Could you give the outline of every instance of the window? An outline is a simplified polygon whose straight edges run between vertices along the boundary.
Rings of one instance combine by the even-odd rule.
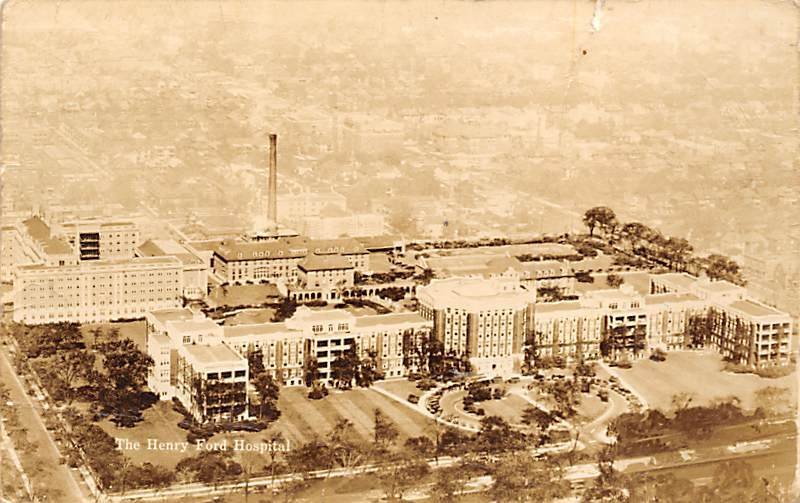
[[[186,344],[190,344],[191,342],[191,336],[185,335],[187,336],[183,336],[183,343]]]
[[[235,371],[235,377],[244,377],[246,372],[243,370],[239,370]]]
[[[208,373],[207,375],[207,379],[210,380],[217,380],[218,378],[218,373]]]
[[[232,372],[230,371],[226,371],[221,373],[222,378],[224,379],[232,377]]]

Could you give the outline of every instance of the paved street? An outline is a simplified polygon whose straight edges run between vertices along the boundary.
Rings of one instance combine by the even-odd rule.
[[[89,501],[87,494],[75,479],[77,472],[70,470],[66,464],[59,464],[60,454],[54,443],[53,439],[47,430],[32,401],[25,392],[19,379],[13,370],[7,350],[4,346],[0,353],[0,378],[9,387],[11,399],[16,405],[20,421],[27,429],[28,438],[39,446],[37,457],[44,473],[38,477],[46,477],[48,487],[61,489],[63,493],[57,501],[62,501],[66,503]],[[28,474],[36,481],[36,475]]]

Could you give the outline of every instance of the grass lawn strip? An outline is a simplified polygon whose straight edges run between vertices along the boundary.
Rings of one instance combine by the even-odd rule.
[[[332,394],[325,398],[325,402],[337,412],[342,417],[346,418],[352,422],[357,433],[363,437],[367,441],[371,441],[373,434],[373,422],[372,409],[368,408],[363,408],[353,402],[353,398],[360,396],[360,390],[350,390],[340,394]]]
[[[328,431],[324,429],[327,421],[323,424],[317,424],[313,426],[306,419],[310,420],[299,406],[301,404],[308,406],[306,397],[304,393],[305,389],[283,390],[279,405],[282,415],[279,424],[284,421],[291,424],[304,438],[303,443],[308,442],[316,436],[321,437]]]
[[[359,399],[370,402],[366,406],[371,404],[373,408],[378,407],[389,418],[394,422],[398,429],[401,436],[408,437],[413,437],[423,435],[428,421],[426,418],[410,409],[395,403],[390,399],[376,392],[369,391]]]

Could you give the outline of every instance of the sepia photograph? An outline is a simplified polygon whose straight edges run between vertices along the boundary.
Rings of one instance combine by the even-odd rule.
[[[456,503],[792,503],[800,501],[800,463],[797,351],[800,336],[800,0],[0,0],[0,503]]]

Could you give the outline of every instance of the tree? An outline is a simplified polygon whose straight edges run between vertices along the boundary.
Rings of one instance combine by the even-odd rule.
[[[650,229],[642,223],[636,222],[630,222],[624,224],[621,229],[620,233],[623,239],[628,242],[631,250],[634,251],[640,246],[640,242],[648,236]]]
[[[359,464],[366,454],[361,438],[356,431],[353,423],[342,417],[334,426],[328,437],[331,454],[334,462],[343,468],[351,469]]]
[[[297,305],[296,301],[289,297],[285,297],[278,305],[272,317],[272,322],[280,322],[292,317],[296,311]]]
[[[540,443],[545,443],[547,436],[547,431],[556,421],[552,414],[530,404],[523,412],[521,422],[527,425],[537,427],[540,435]]]
[[[275,444],[280,444],[285,442],[285,439],[283,435],[280,431],[276,431],[269,434],[266,440],[269,443],[274,447],[269,450],[270,464],[270,470],[271,482],[273,486],[275,482],[275,474],[277,465],[276,460],[278,455],[281,451],[274,448]]]
[[[405,492],[419,482],[430,472],[430,468],[427,462],[423,459],[409,452],[399,452],[394,454],[387,460],[387,464],[377,473],[383,487],[386,496],[389,501],[402,501]]]
[[[527,447],[527,440],[524,434],[514,429],[502,418],[498,416],[486,416],[481,421],[481,426],[479,431],[476,435],[476,446],[481,452],[495,453],[521,450]]]
[[[616,215],[610,208],[603,206],[599,206],[590,209],[585,212],[583,218],[583,222],[588,228],[590,232],[590,236],[592,236],[595,228],[598,227],[604,230],[607,234],[609,230],[613,231],[613,228],[616,224]]]
[[[616,274],[608,274],[606,278],[607,284],[612,288],[618,288],[624,283],[624,279],[620,276]]]
[[[765,416],[769,416],[778,417],[790,411],[792,404],[790,390],[784,387],[769,386],[757,390],[755,393],[755,403],[757,408],[762,410]]]
[[[360,361],[356,353],[355,347],[352,344],[348,349],[344,350],[331,364],[331,376],[336,387],[340,389],[350,389],[358,374],[360,365]]]
[[[739,285],[744,286],[745,282],[741,275],[740,266],[733,260],[720,254],[711,254],[706,259],[706,275],[712,280],[726,280]]]
[[[555,405],[555,409],[562,418],[570,418],[576,414],[576,409],[580,402],[580,391],[574,379],[560,379],[554,380],[547,383],[544,388],[551,396]]]
[[[560,467],[549,462],[536,460],[531,455],[507,455],[502,458],[496,466],[493,476],[494,483],[491,489],[491,494],[497,501],[520,502],[550,502],[569,496],[571,492],[570,483],[564,479]]]
[[[244,489],[245,503],[249,500],[250,481],[254,475],[260,473],[263,469],[263,458],[258,453],[251,451],[243,451],[240,455],[242,471],[241,473],[241,477],[244,481],[245,485]]]
[[[145,385],[149,370],[154,364],[152,358],[138,349],[136,345],[132,340],[126,338],[105,342],[100,345],[99,349],[103,357],[104,378],[100,385],[102,398],[105,406],[115,409],[123,405],[130,405],[139,401],[132,399],[133,395],[140,393]]]
[[[621,503],[630,501],[626,488],[627,484],[625,479],[614,467],[614,463],[616,455],[615,446],[604,446],[599,452],[597,456],[597,466],[599,474],[595,479],[593,484],[587,488],[582,497],[582,501],[588,503],[600,502]]]
[[[318,362],[315,357],[307,355],[305,359],[304,368],[304,379],[306,387],[311,387],[319,378]]]
[[[423,435],[424,436],[412,437],[408,438],[404,444],[404,448],[412,452],[421,457],[427,458],[435,453],[436,449],[434,442],[428,437]]]
[[[675,238],[671,237],[667,239],[665,252],[671,267],[677,270],[685,270],[686,263],[690,254],[693,250],[693,248],[685,238]]]
[[[265,371],[263,360],[263,353],[261,349],[256,349],[254,350],[249,350],[247,354],[249,369],[249,375],[253,377],[257,376]]]
[[[231,451],[226,451],[216,450],[214,451],[201,451],[197,456],[181,460],[176,466],[176,472],[183,472],[193,474],[193,480],[206,484],[211,484],[215,490],[219,483],[227,479],[233,478],[242,474],[242,467],[238,462],[234,461]]]
[[[287,452],[286,459],[287,464],[297,471],[306,473],[318,470],[323,470],[332,468],[334,461],[331,447],[326,443],[316,438],[296,449],[293,449]]]
[[[707,344],[711,337],[712,333],[712,316],[709,314],[696,314],[690,316],[685,324],[684,333],[684,343],[687,347],[694,348],[703,348]]]
[[[280,387],[270,374],[266,372],[261,372],[251,381],[257,391],[259,398],[258,415],[259,419],[267,418],[271,420],[277,419],[280,413],[277,407],[277,403],[280,392]]]
[[[379,452],[384,452],[388,450],[390,446],[394,443],[399,435],[399,432],[395,424],[385,416],[377,407],[374,411],[374,431],[373,440],[375,448]]]
[[[67,406],[71,405],[75,397],[75,386],[76,382],[82,379],[88,379],[92,374],[95,362],[95,355],[88,350],[84,349],[71,349],[56,353],[51,362],[50,369],[54,377],[63,383],[66,392]]]
[[[360,361],[356,375],[356,384],[361,387],[369,387],[375,381],[382,378],[382,374],[377,369],[377,353],[373,350],[369,350],[364,358]]]

